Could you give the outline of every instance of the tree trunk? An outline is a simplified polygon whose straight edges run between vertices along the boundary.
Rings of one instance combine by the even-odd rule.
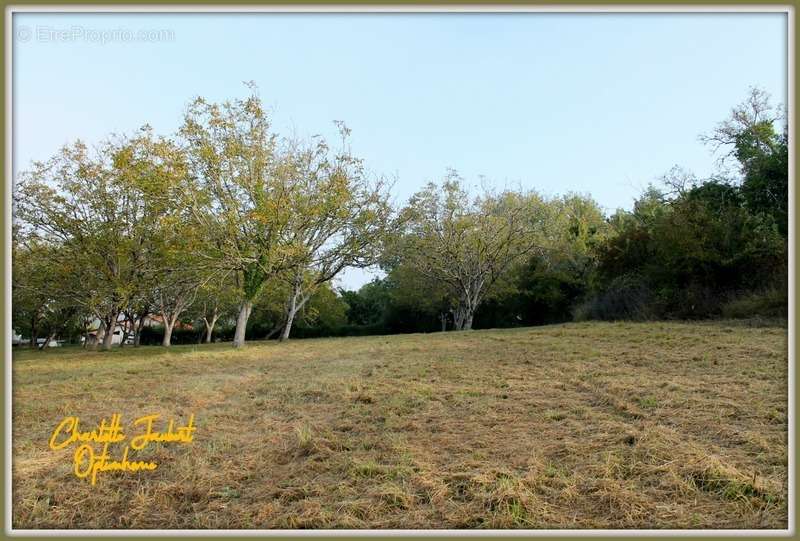
[[[206,330],[205,343],[211,343],[212,341],[214,327],[218,317],[214,316],[210,322],[206,322]]]
[[[467,312],[465,316],[462,328],[462,330],[471,330],[473,321],[474,311],[471,309],[467,309]]]
[[[251,313],[253,304],[251,300],[245,300],[241,304],[237,320],[233,344],[236,348],[245,346],[245,334],[247,322]]]
[[[171,347],[171,337],[174,326],[174,322],[168,322],[166,318],[164,320],[164,333],[162,341],[162,346],[167,347]]]
[[[454,330],[458,331],[462,330],[464,321],[464,310],[463,306],[459,305],[456,309],[454,313]]]
[[[29,347],[33,349],[36,349],[38,345],[37,342],[38,334],[38,330],[36,322],[36,317],[31,318],[31,335]]]
[[[279,341],[283,342],[289,339],[291,329],[296,312],[296,308],[292,307],[288,313],[286,321],[284,325],[280,336]]]
[[[465,307],[464,317],[463,330],[472,330],[473,320],[475,312],[481,300],[480,291],[482,283],[475,288],[475,292],[472,296],[468,296]]]
[[[301,310],[309,299],[311,295],[307,294],[303,298],[301,290],[297,289],[290,299],[287,309],[287,317],[279,339],[281,341],[288,340],[290,335],[292,325],[297,313]],[[302,297],[300,302],[297,301],[298,297]]]
[[[284,329],[285,321],[282,321],[270,330],[268,334],[266,335],[264,339],[267,340],[271,339],[275,334],[280,332]]]
[[[123,323],[121,336],[120,347],[124,347],[128,337],[130,334],[129,322],[132,328],[133,324],[133,320],[132,316],[131,316],[126,313],[126,318]]]
[[[217,309],[215,307],[212,317],[210,321],[204,317],[203,319],[206,329],[205,343],[211,343],[212,339],[213,330],[216,322],[218,318]]]
[[[298,293],[295,289],[290,297],[287,309],[286,319],[282,330],[279,339],[282,342],[288,340],[290,335],[291,329],[295,315],[297,311],[297,299]]]
[[[215,326],[216,318],[214,318],[209,322],[205,322],[206,324],[206,328],[205,343],[211,343],[212,341],[212,337],[214,326]]]
[[[300,290],[302,282],[302,276],[296,275],[293,280],[291,293],[287,303],[285,323],[278,340],[282,342],[289,339],[290,334],[293,321],[298,309],[297,299],[300,294]]]
[[[47,337],[45,341],[40,347],[39,345],[39,350],[43,350],[47,347],[49,346],[50,341],[51,341],[56,338],[57,333],[56,331],[52,331]]]
[[[479,289],[475,294],[470,294],[470,289],[468,289],[463,292],[454,315],[456,330],[471,330],[472,328],[474,314],[480,300]]]
[[[146,313],[144,314],[140,313],[138,318],[134,325],[134,347],[139,347],[140,345],[141,335],[147,315]]]
[[[110,350],[112,347],[114,332],[116,325],[116,321],[118,316],[119,315],[115,313],[109,320],[104,322],[105,330],[102,343],[102,350]]]

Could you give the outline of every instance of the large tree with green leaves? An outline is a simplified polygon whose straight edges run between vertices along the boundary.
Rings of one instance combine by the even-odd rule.
[[[195,246],[194,254],[206,269],[214,273],[234,275],[239,306],[233,345],[238,348],[244,345],[246,328],[254,303],[268,280],[287,270],[290,252],[285,241],[289,235],[292,216],[292,194],[293,166],[270,128],[270,122],[255,89],[248,97],[217,104],[198,97],[189,106],[180,132],[186,144],[192,174],[183,187],[193,226],[201,230],[205,241]]]
[[[475,312],[494,284],[509,270],[513,263],[541,248],[545,241],[545,210],[537,194],[506,191],[499,193],[486,192],[474,197],[465,188],[462,181],[455,172],[451,172],[440,185],[431,183],[412,197],[402,213],[403,232],[398,241],[397,247],[404,263],[446,287],[456,302],[454,309],[454,325],[456,330],[471,330]]]
[[[58,265],[72,267],[78,290],[70,292],[71,302],[94,315],[100,322],[105,350],[111,347],[114,329],[120,316],[148,284],[147,276],[153,274],[151,248],[158,222],[170,211],[168,192],[182,180],[185,170],[182,154],[169,139],[154,136],[148,126],[133,136],[108,139],[92,150],[80,142],[65,147],[49,161],[36,163],[20,177],[15,194],[15,216],[21,238],[60,247],[54,252]]]
[[[45,347],[60,334],[68,330],[80,328],[85,314],[80,304],[74,298],[80,291],[80,285],[77,281],[80,274],[69,261],[60,256],[61,246],[44,243],[35,239],[30,239],[26,242],[20,242],[15,233],[12,248],[12,315],[14,330],[30,338],[30,347],[37,347],[39,337],[43,339],[40,349]]]
[[[352,156],[347,145],[348,128],[337,122],[342,140],[341,148],[333,154],[325,141],[319,138],[311,145],[292,144],[287,160],[292,170],[290,191],[291,197],[291,213],[286,235],[290,268],[279,276],[288,284],[289,294],[286,304],[286,315],[280,335],[281,341],[289,338],[295,316],[322,285],[328,283],[347,267],[364,267],[376,263],[390,221],[391,209],[385,184],[382,180],[370,181],[361,160]]]
[[[728,118],[718,124],[710,134],[702,135],[701,140],[710,145],[720,156],[720,163],[725,164],[734,161],[738,170],[741,192],[749,211],[755,214],[761,213],[772,218],[781,234],[786,237],[788,233],[788,128],[784,111],[770,102],[770,96],[763,90],[753,87],[744,101],[732,109]]]

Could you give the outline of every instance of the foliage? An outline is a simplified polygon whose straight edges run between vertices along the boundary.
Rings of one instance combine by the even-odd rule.
[[[171,331],[171,344],[178,345],[197,344],[201,342],[203,338],[202,330],[183,328],[177,328]],[[164,326],[145,326],[142,331],[141,336],[141,345],[163,345],[165,332]]]
[[[148,125],[129,136],[111,136],[92,149],[78,140],[21,174],[14,193],[12,318],[15,331],[35,341],[52,337],[75,340],[97,329],[107,349],[122,318],[128,320],[122,334],[134,333],[134,344],[230,340],[238,347],[250,339],[403,333],[537,325],[580,319],[685,319],[785,315],[788,295],[788,134],[783,113],[770,105],[768,95],[756,89],[703,139],[719,154],[720,170],[705,180],[676,165],[639,196],[631,208],[607,214],[588,194],[549,197],[523,190],[470,189],[455,171],[423,187],[396,213],[389,201],[389,185],[349,151],[347,127],[338,122],[342,143],[333,150],[323,138],[286,139],[273,132],[268,115],[253,85],[246,98],[214,103],[198,97],[190,103],[176,137],[157,136]],[[380,265],[386,274],[355,291],[337,290],[330,285],[344,268]],[[165,326],[161,331],[144,325],[156,313]],[[177,323],[194,323],[192,332]]]
[[[132,137],[106,140],[93,152],[80,141],[67,146],[47,162],[38,162],[19,179],[15,196],[15,214],[20,242],[25,245],[34,242],[58,248],[52,251],[52,265],[70,269],[70,280],[61,284],[60,294],[65,301],[97,318],[106,330],[116,324],[117,316],[140,296],[142,289],[161,269],[155,268],[149,255],[158,239],[156,232],[169,212],[170,192],[184,172],[184,165],[179,151],[169,139],[154,136],[148,126]],[[110,347],[110,332],[105,332],[105,347]]]
[[[754,291],[735,298],[722,305],[721,310],[722,317],[739,319],[742,318],[750,318],[757,316],[786,319],[788,316],[788,291],[784,288],[776,288],[763,291]]]
[[[281,340],[288,339],[296,315],[314,295],[325,294],[326,289],[320,287],[332,280],[347,267],[357,268],[372,265],[377,261],[389,225],[391,213],[386,186],[382,179],[372,182],[368,177],[361,160],[352,156],[347,145],[347,138],[350,132],[343,123],[337,122],[343,142],[340,149],[332,156],[326,140],[317,137],[313,145],[302,146],[296,143],[291,145],[289,158],[292,171],[292,179],[289,204],[291,209],[288,243],[290,250],[288,270],[277,275],[289,286]]]
[[[594,299],[582,308],[581,314],[593,317],[614,319],[639,316],[630,313],[629,303],[612,302],[626,291],[619,288],[619,276],[635,276],[638,286],[636,300],[647,303],[647,310],[636,308],[635,314],[647,313],[647,317],[705,318],[719,316],[727,299],[768,286],[784,290],[787,265],[787,179],[785,138],[772,129],[775,117],[765,115],[769,108],[764,94],[754,90],[746,103],[733,109],[731,119],[719,125],[713,135],[704,138],[719,148],[729,147],[725,158],[734,157],[738,162],[743,176],[739,182],[721,178],[681,185],[671,196],[651,187],[639,199],[630,213],[618,212],[612,221],[612,234],[598,251],[598,282]]]
[[[541,230],[542,222],[541,201],[536,194],[507,191],[497,194],[487,192],[474,197],[467,191],[457,173],[451,171],[440,185],[430,183],[412,197],[401,215],[403,229],[398,232],[395,249],[401,261],[442,288],[443,294],[451,299],[455,330],[471,329],[475,312],[491,289],[516,261],[532,252],[541,245]]]

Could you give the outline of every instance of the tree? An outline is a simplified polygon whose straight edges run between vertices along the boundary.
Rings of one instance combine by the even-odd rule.
[[[788,157],[788,134],[785,130],[780,136],[776,136],[774,144],[770,147],[770,151],[751,158],[742,183],[742,194],[749,209],[755,213],[761,213],[772,217],[784,238],[788,237],[789,196]]]
[[[698,318],[718,315],[726,298],[744,291],[752,291],[774,283],[785,266],[785,244],[769,216],[753,213],[748,210],[740,187],[716,180],[710,180],[694,186],[671,200],[651,189],[646,192],[626,217],[617,219],[618,229],[598,246],[598,280],[602,294],[598,296],[610,308],[598,307],[612,318],[638,313],[659,317]],[[634,289],[644,306],[635,306],[630,302]],[[626,314],[615,313],[611,304],[625,308]]]
[[[314,145],[303,148],[299,145],[293,146],[291,153],[292,180],[291,191],[291,218],[287,229],[290,258],[289,270],[281,275],[290,290],[286,305],[286,315],[280,337],[282,341],[289,338],[295,316],[322,285],[328,283],[347,267],[364,267],[375,263],[390,220],[391,210],[385,183],[381,180],[372,182],[367,178],[362,161],[352,156],[346,144],[349,131],[342,123],[337,123],[342,137],[342,148],[332,157],[327,143],[319,138]]]
[[[166,211],[164,193],[180,182],[184,172],[180,152],[169,139],[155,137],[146,125],[136,136],[105,140],[93,153],[81,142],[65,147],[55,156],[46,162],[35,162],[31,170],[22,174],[17,187],[15,205],[21,236],[61,247],[56,253],[58,264],[71,267],[81,290],[73,295],[72,302],[95,315],[100,322],[105,350],[111,347],[114,329],[121,313],[129,307],[139,291],[150,262],[148,257],[156,223]]]
[[[237,307],[237,292],[231,276],[219,276],[202,284],[197,290],[195,300],[189,311],[195,321],[202,321],[205,331],[203,340],[207,343],[212,342],[213,333],[217,322],[235,316]]]
[[[126,310],[136,345],[146,317],[157,310],[161,316],[164,327],[163,346],[170,346],[172,331],[180,316],[193,301],[195,291],[203,281],[210,278],[209,273],[201,271],[192,255],[191,247],[195,240],[195,230],[185,226],[187,216],[179,189],[187,177],[188,167],[185,153],[170,140],[157,140],[149,136],[136,138],[114,153],[114,164],[123,174],[123,182],[141,196],[148,227],[147,238],[142,240],[136,255],[141,262],[134,267],[135,276]]]
[[[600,206],[588,196],[568,194],[548,202],[548,239],[544,249],[523,261],[514,272],[509,273],[515,287],[494,302],[502,308],[515,313],[514,318],[506,323],[527,325],[569,321],[572,317],[572,309],[588,292],[593,283],[597,266],[596,250],[604,241],[608,233],[608,225]],[[488,314],[499,321],[502,314]]]
[[[784,238],[788,233],[788,128],[783,111],[771,105],[769,93],[757,88],[751,88],[746,100],[732,109],[729,118],[718,124],[710,134],[700,136],[701,140],[710,145],[715,152],[722,150],[720,161],[725,162],[735,157],[739,169],[742,193],[751,212],[772,216]],[[783,129],[775,129],[780,122]]]
[[[314,333],[311,335],[325,334],[340,328],[347,323],[347,303],[331,288],[329,283],[322,283],[315,291],[302,310],[298,315],[298,329],[302,329],[308,333]]]
[[[153,245],[154,279],[153,298],[164,327],[162,346],[170,347],[172,333],[181,316],[194,304],[199,289],[217,277],[217,273],[203,265],[197,255],[196,245],[201,241],[195,229],[185,226],[187,219],[183,215],[183,208],[179,211],[165,216],[158,222],[158,228],[153,233],[155,238]]]
[[[245,344],[245,330],[255,301],[269,279],[286,270],[286,239],[291,216],[290,176],[293,168],[282,156],[276,138],[270,131],[270,123],[255,89],[249,97],[217,104],[198,98],[190,104],[180,131],[189,152],[191,174],[183,188],[193,225],[202,232],[205,241],[194,247],[196,257],[202,261],[205,268],[220,275],[233,274],[238,292],[237,301],[239,306],[233,345],[238,348]]]
[[[706,144],[710,145],[714,151],[726,150],[720,157],[721,162],[733,157],[737,160],[742,171],[746,170],[752,158],[769,151],[773,148],[775,141],[775,123],[781,119],[781,113],[770,104],[770,97],[768,93],[756,87],[751,87],[745,101],[732,108],[729,118],[719,123],[711,133],[700,135],[700,140]]]
[[[384,281],[390,287],[388,308],[385,318],[386,326],[396,332],[428,332],[438,328],[443,332],[454,325],[454,309],[459,299],[448,284],[437,279],[431,275],[420,273],[411,260],[403,259],[392,267]]]
[[[12,316],[14,330],[22,335],[30,336],[30,347],[35,349],[47,305],[52,301],[52,292],[51,287],[54,277],[46,264],[51,259],[41,250],[37,250],[38,246],[34,244],[31,248],[21,247],[15,242],[12,249]]]
[[[382,324],[386,309],[390,301],[391,288],[387,280],[376,278],[364,285],[357,291],[349,291],[340,289],[339,293],[348,306],[346,313],[348,323],[360,326],[373,326]]]
[[[55,338],[69,329],[77,329],[82,314],[73,299],[75,292],[81,287],[75,281],[75,274],[70,266],[62,265],[57,253],[59,246],[43,244],[34,240],[22,244],[15,234],[12,249],[12,316],[14,329],[22,334],[30,337],[30,348],[36,348],[39,337],[45,337],[39,349],[46,347]]]
[[[162,346],[167,347],[171,346],[171,340],[172,332],[178,322],[180,317],[194,302],[197,290],[201,285],[197,276],[189,270],[177,269],[166,274],[156,289],[157,304],[164,328],[164,332],[162,340]]]
[[[126,322],[125,332],[133,332],[133,343],[134,347],[139,347],[140,345],[142,331],[149,315],[154,313],[156,302],[154,298],[155,286],[149,287],[143,285],[139,288],[137,294],[133,295],[127,307],[123,312]],[[125,344],[127,337],[127,333],[121,342],[121,344]]]
[[[455,172],[450,172],[440,186],[432,183],[411,198],[402,215],[406,228],[399,240],[399,250],[405,263],[445,286],[456,301],[454,309],[454,326],[456,330],[471,330],[475,311],[498,279],[506,273],[512,264],[541,246],[544,222],[541,201],[535,194],[524,194],[507,191],[497,194],[485,193],[473,199],[463,187],[461,180]]]

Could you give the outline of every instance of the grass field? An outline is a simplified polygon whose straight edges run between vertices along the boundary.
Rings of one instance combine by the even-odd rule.
[[[783,528],[787,527],[787,327],[720,322],[716,323],[569,324],[526,329],[257,343],[235,352],[226,344],[192,347],[124,349],[103,353],[66,348],[44,352],[15,351],[13,371],[13,524],[17,528]],[[77,415],[87,430],[112,413],[122,413],[124,426],[138,416],[156,413],[185,422],[192,412],[198,427],[192,444],[155,444],[138,454],[158,461],[156,471],[101,473],[95,486],[72,475],[74,448],[55,452],[47,447],[50,434],[64,416]]]

